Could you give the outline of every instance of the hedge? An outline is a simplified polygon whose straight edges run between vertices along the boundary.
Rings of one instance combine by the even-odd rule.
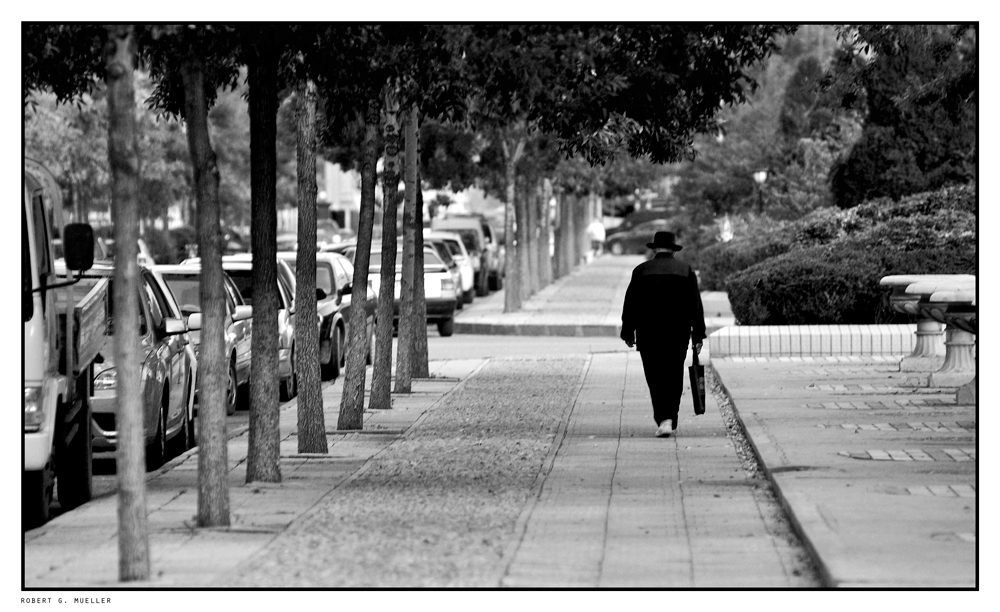
[[[859,324],[905,322],[906,318],[893,312],[889,306],[889,292],[878,285],[881,277],[892,274],[977,274],[977,248],[974,217],[966,212],[944,210],[934,215],[919,215],[897,218],[827,244],[794,250],[754,265],[730,277],[726,285],[735,319],[743,325],[810,324]]]

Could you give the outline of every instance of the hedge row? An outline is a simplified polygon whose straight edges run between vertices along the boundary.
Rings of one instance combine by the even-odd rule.
[[[977,274],[977,242],[974,189],[968,185],[909,197],[899,202],[883,201],[871,202],[838,214],[814,214],[795,224],[790,233],[788,248],[777,255],[760,261],[728,276],[725,285],[735,317],[740,324],[757,325],[788,324],[832,324],[904,322],[904,318],[890,310],[887,291],[878,285],[881,277],[892,274]]]

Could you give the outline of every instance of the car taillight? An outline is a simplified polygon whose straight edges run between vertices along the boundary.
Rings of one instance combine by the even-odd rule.
[[[441,279],[441,289],[443,293],[454,292],[455,288],[454,280],[450,279]]]

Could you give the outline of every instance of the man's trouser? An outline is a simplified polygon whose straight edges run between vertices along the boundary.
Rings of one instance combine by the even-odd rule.
[[[672,343],[666,347],[655,343],[648,343],[645,347],[640,345],[639,350],[653,406],[654,416],[657,425],[668,419],[677,419],[684,378],[684,364],[688,346]]]

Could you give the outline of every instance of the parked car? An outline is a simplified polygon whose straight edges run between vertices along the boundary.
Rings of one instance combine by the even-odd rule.
[[[634,226],[630,229],[612,234],[607,236],[605,242],[606,247],[613,255],[630,254],[642,254],[648,251],[647,243],[652,242],[655,233],[659,231],[669,231],[671,227],[670,221],[663,219],[654,219]]]
[[[348,327],[351,323],[351,307],[353,267],[346,257],[333,252],[317,253],[316,287],[317,291],[317,311],[320,318],[319,351],[322,380],[331,380],[339,376],[346,363],[346,355]],[[368,347],[366,362],[371,363],[374,338],[374,323],[375,295],[369,286],[365,289],[369,291],[365,307],[366,338]],[[295,272],[297,252],[279,252],[278,257],[282,260]]]
[[[226,305],[225,338],[224,350],[228,360],[228,370],[226,400],[226,414],[233,415],[236,409],[248,409],[248,386],[250,377],[252,332],[252,306],[245,304],[233,280],[223,272]],[[159,265],[153,267],[153,272],[160,277],[174,295],[181,313],[189,327],[192,346],[196,355],[200,355],[200,331],[202,324],[200,289],[200,265]],[[196,392],[195,405],[199,396]]]
[[[140,383],[146,451],[146,468],[152,470],[161,467],[166,460],[192,447],[195,443],[192,398],[195,366],[185,348],[189,342],[188,329],[183,320],[175,317],[159,284],[148,269],[140,266],[138,272],[139,331],[141,368]],[[93,452],[114,452],[117,447],[117,423],[115,407],[117,391],[117,369],[114,362],[112,337],[116,326],[127,323],[114,320],[113,301],[109,301],[109,322],[106,342],[95,362],[91,401],[92,416],[91,427]],[[77,285],[82,294],[104,277],[111,280],[113,292],[113,264],[94,264]],[[57,261],[57,272],[65,276],[65,269],[59,270]]]
[[[277,258],[278,312],[278,372],[280,381],[279,392],[282,402],[297,396],[297,378],[294,367],[295,313],[294,303],[295,297],[295,276],[288,264]],[[234,282],[245,304],[253,306],[252,267],[252,253],[239,253],[222,257],[223,268]],[[193,258],[182,261],[180,265],[189,265],[200,264],[200,258]]]
[[[425,240],[424,244],[433,248],[438,256],[445,264],[452,275],[456,301],[456,309],[461,310],[464,306],[465,301],[462,287],[462,277],[458,262],[455,260],[447,246],[443,242],[431,240]]]
[[[496,242],[488,243],[484,226],[488,226],[487,222],[479,217],[471,216],[452,216],[445,218],[438,218],[432,219],[431,226],[433,230],[450,232],[459,234],[472,260],[473,267],[475,271],[475,279],[476,295],[481,296],[488,295],[491,285],[499,288],[497,273],[498,258],[496,251]]]
[[[424,288],[428,323],[435,323],[441,336],[452,336],[454,329],[454,317],[457,301],[454,280],[450,271],[432,247],[424,246]],[[381,250],[373,247],[369,268],[369,280],[380,292]],[[401,291],[400,284],[402,249],[397,250],[396,279],[394,290],[394,324],[398,324]]]
[[[460,300],[472,304],[475,294],[475,271],[468,253],[460,236],[451,232],[437,232],[426,228],[423,233],[425,242],[434,245],[440,254],[446,250],[456,263],[460,275],[458,280],[462,295]]]

